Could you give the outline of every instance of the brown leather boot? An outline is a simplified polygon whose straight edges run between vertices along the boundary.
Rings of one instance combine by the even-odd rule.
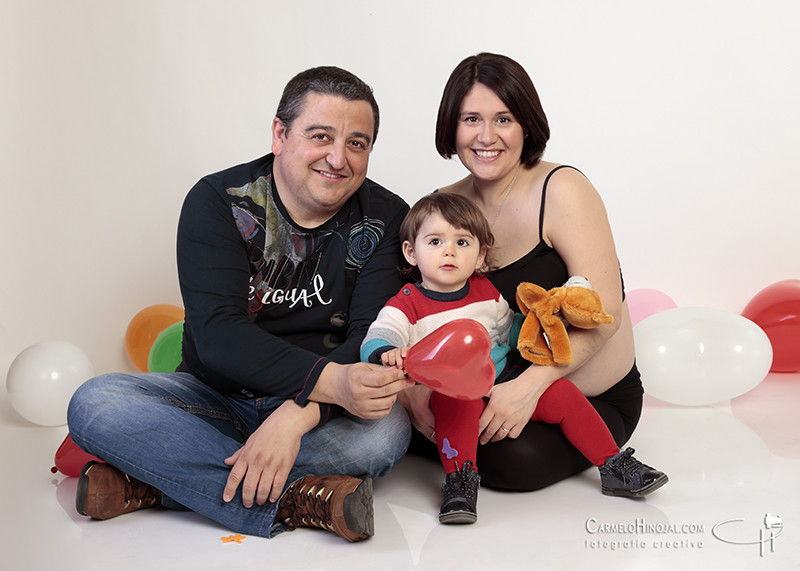
[[[76,498],[76,508],[79,514],[102,520],[108,519],[141,509],[159,506],[161,502],[161,492],[153,487],[137,480],[120,471],[108,464],[94,461],[86,464],[81,470],[78,483]]]
[[[374,524],[372,480],[339,475],[307,476],[296,482],[286,491],[280,502],[276,517],[277,521],[285,524],[288,530],[293,530],[297,527],[317,527],[330,531],[351,542],[366,539],[374,534]]]

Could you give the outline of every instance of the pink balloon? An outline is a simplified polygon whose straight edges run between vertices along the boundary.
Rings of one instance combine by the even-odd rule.
[[[757,293],[742,312],[742,316],[756,323],[767,335],[772,345],[773,351],[773,358],[770,372],[794,372],[800,370],[800,280],[791,279],[774,283]]]
[[[471,319],[457,319],[438,328],[411,347],[404,361],[404,367],[409,377],[445,395],[462,400],[474,400],[483,397],[492,387],[495,377],[495,368],[490,356],[491,342],[487,331],[480,323]]]
[[[654,289],[643,288],[634,290],[627,293],[626,298],[633,325],[635,325],[647,317],[666,310],[676,308],[677,304],[666,294],[658,290]]]
[[[55,467],[50,469],[54,474],[57,470],[70,477],[78,477],[83,466],[90,461],[100,461],[99,459],[85,452],[75,444],[68,433],[55,455]]]

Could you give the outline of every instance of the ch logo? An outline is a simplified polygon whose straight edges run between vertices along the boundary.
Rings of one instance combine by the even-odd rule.
[[[744,545],[759,545],[760,552],[760,556],[764,557],[766,550],[766,546],[769,546],[769,552],[775,553],[775,541],[783,532],[783,521],[781,516],[767,513],[764,518],[764,526],[759,531],[759,539],[750,541],[735,539],[729,539],[723,536],[721,530],[723,526],[730,528],[732,523],[743,522],[745,518],[736,518],[717,523],[712,529],[712,535],[719,540],[729,544]]]

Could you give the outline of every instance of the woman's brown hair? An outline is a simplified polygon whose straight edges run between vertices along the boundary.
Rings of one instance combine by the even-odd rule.
[[[484,85],[490,89],[500,98],[523,129],[525,137],[521,154],[521,162],[530,167],[534,166],[540,161],[550,135],[548,122],[535,88],[529,76],[522,66],[514,60],[506,56],[489,53],[481,53],[465,59],[453,70],[444,89],[438,112],[436,128],[436,148],[440,155],[447,159],[456,154],[455,136],[460,116],[462,101],[472,87],[477,83]]]

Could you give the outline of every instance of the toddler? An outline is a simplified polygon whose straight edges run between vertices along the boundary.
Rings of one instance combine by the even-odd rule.
[[[407,284],[384,306],[371,326],[361,346],[361,360],[401,368],[408,348],[442,325],[455,319],[470,318],[487,328],[492,343],[491,354],[500,382],[510,380],[511,376],[503,374],[510,349],[509,341],[514,315],[507,302],[483,274],[489,267],[487,257],[494,241],[488,222],[478,208],[470,200],[457,195],[437,192],[425,196],[412,207],[400,229],[403,252],[416,281]],[[540,398],[531,420],[560,425],[565,435],[600,471],[603,494],[638,497],[649,493],[668,482],[665,474],[641,463],[632,456],[633,450],[620,451],[605,423],[580,390],[567,379],[560,379],[551,385]],[[433,434],[446,475],[439,521],[447,524],[472,523],[477,520],[477,495],[480,479],[476,463],[479,418],[487,404],[484,399],[469,401],[456,399],[433,391],[429,404],[435,419]]]

